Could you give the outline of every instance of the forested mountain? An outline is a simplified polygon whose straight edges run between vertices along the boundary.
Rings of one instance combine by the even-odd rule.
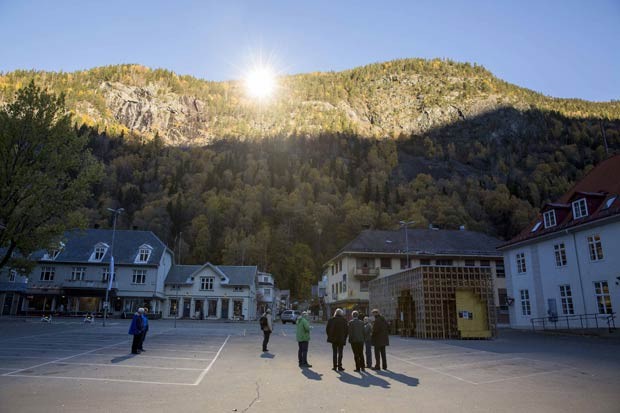
[[[280,79],[281,89],[271,104],[259,106],[244,97],[239,82],[209,82],[134,65],[113,66],[73,73],[13,72],[0,76],[0,96],[7,101],[15,90],[32,79],[56,92],[66,92],[68,107],[74,111],[78,132],[89,139],[89,146],[108,172],[83,210],[91,225],[109,226],[106,207],[124,207],[119,226],[152,230],[179,253],[183,263],[258,264],[260,269],[274,274],[281,288],[291,288],[294,295],[304,295],[318,276],[321,264],[365,228],[396,228],[400,219],[416,220],[418,226],[465,227],[505,238],[515,235],[533,216],[543,203],[557,198],[596,163],[620,149],[620,102],[599,103],[551,98],[502,82],[481,67],[447,61],[414,59],[376,64],[344,72],[297,75]]]

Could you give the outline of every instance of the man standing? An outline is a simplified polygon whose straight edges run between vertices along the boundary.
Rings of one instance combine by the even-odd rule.
[[[140,352],[145,351],[143,347],[143,344],[147,334],[149,327],[147,315],[147,309],[145,308],[139,308],[138,311],[142,316],[143,324],[143,330],[141,338],[139,350],[142,351]]]
[[[270,337],[271,332],[272,334],[273,328],[273,322],[271,316],[271,311],[268,307],[264,314],[260,317],[260,326],[264,336],[262,346],[262,352],[267,352],[268,351],[267,347]]]
[[[143,322],[142,315],[136,312],[133,316],[129,329],[128,334],[133,335],[133,338],[131,352],[133,354],[139,354],[139,350],[141,338],[143,330]]]
[[[348,323],[349,338],[354,356],[355,364],[355,372],[365,371],[364,356],[363,357],[364,334],[364,323],[360,320],[358,311],[352,311],[352,318]]]
[[[373,364],[372,363],[372,325],[370,321],[369,317],[365,316],[363,320],[364,324],[364,344],[365,348],[366,366],[368,368],[372,368]]]
[[[386,351],[385,347],[389,345],[389,326],[386,320],[380,313],[378,309],[372,309],[372,315],[374,316],[374,320],[372,332],[372,343],[375,349],[375,365],[372,370],[380,370],[380,359],[381,357],[382,367],[385,371],[387,368]]]
[[[329,319],[326,327],[327,341],[332,344],[333,358],[333,366],[332,370],[344,371],[345,370],[342,366],[343,347],[345,346],[348,333],[348,329],[347,322],[344,318],[344,313],[341,308],[336,309],[333,317]]]
[[[308,349],[310,338],[310,333],[311,327],[309,322],[307,318],[309,313],[305,310],[301,315],[296,322],[297,326],[296,331],[296,338],[298,342],[298,359],[299,367],[313,367],[308,363],[307,358]]]

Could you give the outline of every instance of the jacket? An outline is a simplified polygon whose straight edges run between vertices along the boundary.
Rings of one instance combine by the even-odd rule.
[[[298,342],[303,342],[310,341],[310,333],[311,327],[309,321],[303,316],[298,318],[296,324],[297,324],[296,331],[296,338]]]
[[[148,331],[149,329],[148,323],[148,319],[146,314],[142,314],[143,326],[143,331]]]
[[[387,322],[383,316],[377,315],[374,322],[372,332],[372,342],[373,346],[378,346],[380,347],[385,346],[389,346],[389,326]]]
[[[326,327],[327,339],[328,342],[339,345],[346,345],[346,342],[348,334],[348,326],[346,321],[343,316],[339,315],[329,319]]]
[[[129,329],[128,334],[134,335],[138,335],[142,333],[144,328],[142,316],[140,314],[136,313],[133,316]]]
[[[371,343],[372,341],[372,324],[369,322],[364,324],[364,342],[367,343]]]
[[[364,325],[363,321],[358,319],[359,318],[355,318],[348,322],[349,340],[350,343],[364,343]]]

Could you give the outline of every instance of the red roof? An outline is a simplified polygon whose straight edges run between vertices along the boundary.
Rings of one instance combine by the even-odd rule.
[[[611,157],[601,162],[559,199],[555,202],[546,204],[543,209],[547,210],[564,208],[571,205],[572,201],[585,198],[588,205],[588,215],[578,219],[573,218],[572,207],[567,215],[553,227],[544,228],[542,215],[540,215],[518,235],[499,247],[500,249],[507,246],[563,230],[578,225],[595,221],[615,215],[620,215],[620,154]]]

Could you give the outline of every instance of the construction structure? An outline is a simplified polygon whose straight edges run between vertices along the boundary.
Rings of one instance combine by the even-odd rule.
[[[405,336],[411,336],[419,338],[440,339],[490,338],[496,336],[496,314],[494,300],[493,276],[490,267],[444,266],[420,266],[388,276],[372,280],[369,284],[370,307],[379,309],[386,319],[392,323],[393,331]]]

